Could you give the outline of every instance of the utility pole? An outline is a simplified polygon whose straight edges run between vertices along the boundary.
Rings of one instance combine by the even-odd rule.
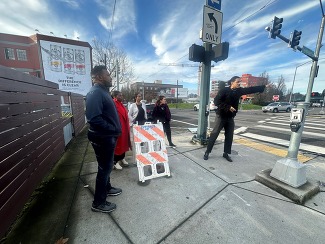
[[[117,88],[116,88],[119,92],[119,64],[117,58],[116,61],[116,78]]]
[[[301,186],[307,182],[306,177],[306,166],[298,162],[297,158],[303,130],[306,116],[306,112],[309,106],[310,102],[311,94],[317,70],[317,66],[322,40],[324,29],[325,19],[324,12],[323,14],[319,32],[315,51],[312,58],[312,64],[308,86],[306,94],[305,102],[299,103],[297,105],[298,110],[302,111],[302,118],[297,131],[293,131],[291,135],[289,147],[287,157],[277,161],[270,175],[275,178],[289,185],[297,188],[297,187]]]
[[[177,81],[176,94],[176,108],[178,108],[178,79]]]

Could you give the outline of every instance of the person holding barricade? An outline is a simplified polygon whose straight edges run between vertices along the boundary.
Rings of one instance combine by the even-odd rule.
[[[121,189],[113,187],[110,182],[110,176],[113,166],[114,149],[115,149],[117,139],[121,133],[121,126],[114,102],[107,89],[112,86],[112,79],[105,66],[95,66],[91,71],[91,76],[93,84],[86,97],[86,117],[89,124],[88,134],[88,138],[92,145],[95,152],[98,164],[98,170],[96,180],[94,199],[91,207],[92,211],[107,213],[114,211],[116,208],[116,204],[106,201],[107,196],[116,196],[122,193]]]
[[[120,136],[118,137],[117,142],[114,153],[114,164],[115,164],[114,168],[117,169],[121,170],[123,169],[122,165],[128,165],[128,163],[125,159],[125,154],[130,148],[132,151],[132,147],[130,137],[130,127],[127,109],[124,106],[122,102],[123,100],[123,96],[121,92],[119,91],[113,91],[112,94],[113,100],[115,104],[118,114],[120,121],[122,132]]]
[[[171,138],[171,130],[170,125],[171,115],[165,96],[161,95],[158,99],[152,113],[153,117],[156,123],[159,120],[163,125],[164,131],[167,137],[168,143],[169,141],[169,146],[174,147],[176,147],[175,143],[174,145]]]
[[[146,106],[144,102],[142,102],[142,97],[141,93],[136,93],[134,99],[135,102],[130,105],[128,115],[129,115],[129,119],[132,125],[133,124],[144,125],[145,121],[146,123],[147,117]]]
[[[239,99],[242,95],[263,92],[265,88],[270,85],[265,85],[252,87],[242,88],[240,86],[241,79],[237,76],[233,76],[228,82],[229,87],[223,88],[214,99],[214,103],[218,108],[216,111],[215,127],[211,133],[208,142],[207,149],[204,155],[204,160],[208,160],[209,155],[211,152],[215,142],[221,130],[224,128],[225,132],[224,151],[223,156],[227,161],[232,162],[232,160],[230,156],[233,139],[234,127],[235,127],[234,118],[238,110]]]

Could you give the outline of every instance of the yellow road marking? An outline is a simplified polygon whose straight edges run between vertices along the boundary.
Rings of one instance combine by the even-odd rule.
[[[239,139],[236,139],[235,142],[252,148],[259,150],[275,155],[282,157],[286,157],[287,155],[287,150],[281,149],[276,148],[259,143],[245,139],[241,139],[243,138]],[[312,159],[312,158],[302,155],[303,154],[298,154],[297,158],[300,163],[304,163]]]

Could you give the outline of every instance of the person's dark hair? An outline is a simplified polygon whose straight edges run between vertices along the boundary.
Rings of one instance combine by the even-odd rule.
[[[121,93],[121,92],[117,90],[114,90],[112,93],[112,97],[115,98]]]
[[[135,93],[135,94],[133,99],[135,103],[137,98],[137,97],[140,93],[141,96],[141,94],[142,93],[139,92]]]
[[[100,65],[93,67],[93,69],[91,71],[91,77],[94,78],[98,75],[102,74],[103,70],[107,70],[106,66],[102,65]]]
[[[164,95],[160,95],[158,98],[157,102],[156,100],[156,105],[158,105],[158,107],[161,103],[161,101],[166,97]]]
[[[234,82],[237,78],[241,78],[237,76],[234,76],[227,82],[229,86],[230,86],[232,82]]]

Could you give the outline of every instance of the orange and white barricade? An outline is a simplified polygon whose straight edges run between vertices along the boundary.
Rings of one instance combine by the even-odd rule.
[[[135,159],[137,163],[138,170],[139,176],[139,181],[143,182],[146,180],[163,176],[170,176],[170,172],[168,162],[168,158],[167,151],[164,138],[164,132],[162,123],[160,122],[156,124],[146,123],[143,125],[133,125],[133,136],[135,152]],[[146,176],[144,170],[144,169],[147,166],[151,168],[151,175]],[[163,166],[165,172],[158,172],[157,165]]]

